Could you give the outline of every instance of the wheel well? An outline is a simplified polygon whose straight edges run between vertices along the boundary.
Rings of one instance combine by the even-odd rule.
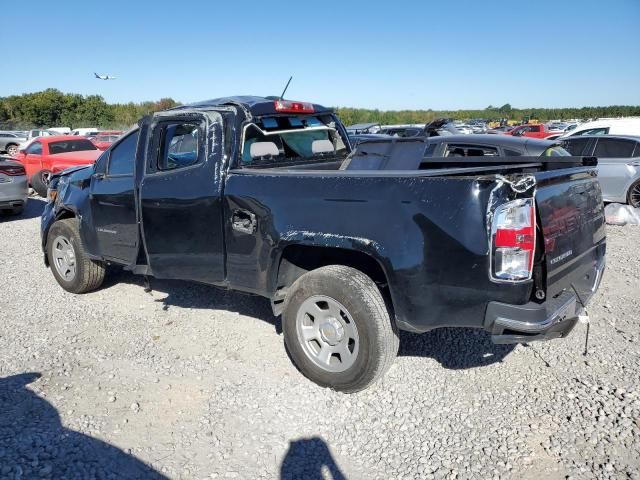
[[[391,310],[393,307],[386,274],[377,260],[364,252],[340,248],[307,246],[303,245],[289,245],[284,250],[279,264],[276,290],[272,299],[272,306],[274,315],[278,316],[282,311],[286,297],[287,290],[299,277],[312,270],[329,265],[341,265],[350,267],[358,270],[370,277],[377,285]]]
[[[70,218],[75,218],[76,216],[74,212],[73,211],[64,209],[59,212],[56,217],[56,221],[59,220]]]
[[[64,209],[59,212],[56,216],[55,221],[71,218],[77,217],[73,211]],[[45,265],[49,268],[49,262],[47,250],[47,242],[48,230],[46,235],[42,239],[44,253],[44,257]],[[53,221],[49,227],[49,228],[53,225]]]
[[[290,245],[284,249],[278,271],[278,279],[276,287],[279,289],[288,287],[299,277],[309,271],[328,265],[342,265],[354,268],[366,274],[381,287],[387,287],[387,278],[380,264],[371,256],[360,251],[340,248],[297,245]]]

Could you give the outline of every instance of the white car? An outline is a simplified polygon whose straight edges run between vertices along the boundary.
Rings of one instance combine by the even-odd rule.
[[[98,133],[98,129],[94,127],[90,127],[92,128],[79,128],[72,131],[71,131],[70,135],[79,136],[83,136],[87,137],[92,136],[96,136]]]
[[[585,135],[625,135],[640,136],[640,117],[634,117],[630,118],[604,119],[584,123],[569,131],[562,135],[562,138]]]
[[[474,132],[471,126],[464,124],[455,124],[455,128],[462,134],[473,134]]]
[[[27,136],[25,140],[18,146],[18,150],[22,150],[28,146],[28,145],[34,138],[46,136],[52,136],[59,135],[58,133],[48,130],[39,130],[35,129],[27,131]]]

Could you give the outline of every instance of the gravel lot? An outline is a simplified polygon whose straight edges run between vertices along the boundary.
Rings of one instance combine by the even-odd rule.
[[[349,479],[394,478],[640,478],[640,227],[609,227],[608,269],[601,288],[589,307],[592,322],[589,355],[582,356],[586,327],[580,324],[568,339],[514,347],[494,346],[484,332],[446,329],[423,335],[402,334],[400,357],[382,381],[363,393],[346,395],[319,388],[301,376],[288,360],[267,300],[188,283],[155,281],[153,294],[144,293],[142,279],[122,272],[111,273],[103,289],[80,297],[63,292],[43,265],[39,247],[39,215],[44,203],[34,198],[22,217],[0,219],[0,277],[4,285],[0,297],[0,478],[319,478]]]

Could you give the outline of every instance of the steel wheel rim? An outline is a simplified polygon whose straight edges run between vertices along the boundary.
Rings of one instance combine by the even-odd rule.
[[[41,180],[44,185],[47,186],[49,185],[51,174],[50,172],[42,172],[41,176]]]
[[[334,373],[342,372],[348,369],[355,363],[359,350],[359,339],[357,327],[351,315],[345,307],[333,298],[322,295],[316,295],[308,298],[301,304],[296,317],[296,330],[299,344],[307,357],[316,366],[326,371]]]
[[[54,239],[52,246],[52,254],[54,267],[61,277],[66,281],[71,281],[75,278],[76,272],[76,260],[75,251],[70,241],[65,236],[59,236]]]
[[[640,207],[640,183],[637,183],[632,189],[630,193],[630,201],[631,205],[635,208]]]
[[[15,155],[16,152],[17,154],[18,149],[17,147],[12,145],[7,148],[7,153],[10,155]]]

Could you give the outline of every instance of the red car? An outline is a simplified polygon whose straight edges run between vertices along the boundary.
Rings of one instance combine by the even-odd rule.
[[[537,124],[533,125],[522,125],[515,128],[509,132],[503,134],[517,136],[521,136],[533,138],[544,139],[549,136],[558,134],[558,131],[549,131],[544,124]]]
[[[95,137],[91,138],[91,140],[96,147],[100,150],[105,150],[114,142],[119,138],[120,138],[120,134],[108,134],[106,135],[101,132]]]
[[[45,196],[50,175],[70,167],[93,164],[102,152],[88,139],[76,136],[49,136],[45,137],[37,137],[32,141],[13,158],[24,165],[29,182],[35,191],[41,196]]]

